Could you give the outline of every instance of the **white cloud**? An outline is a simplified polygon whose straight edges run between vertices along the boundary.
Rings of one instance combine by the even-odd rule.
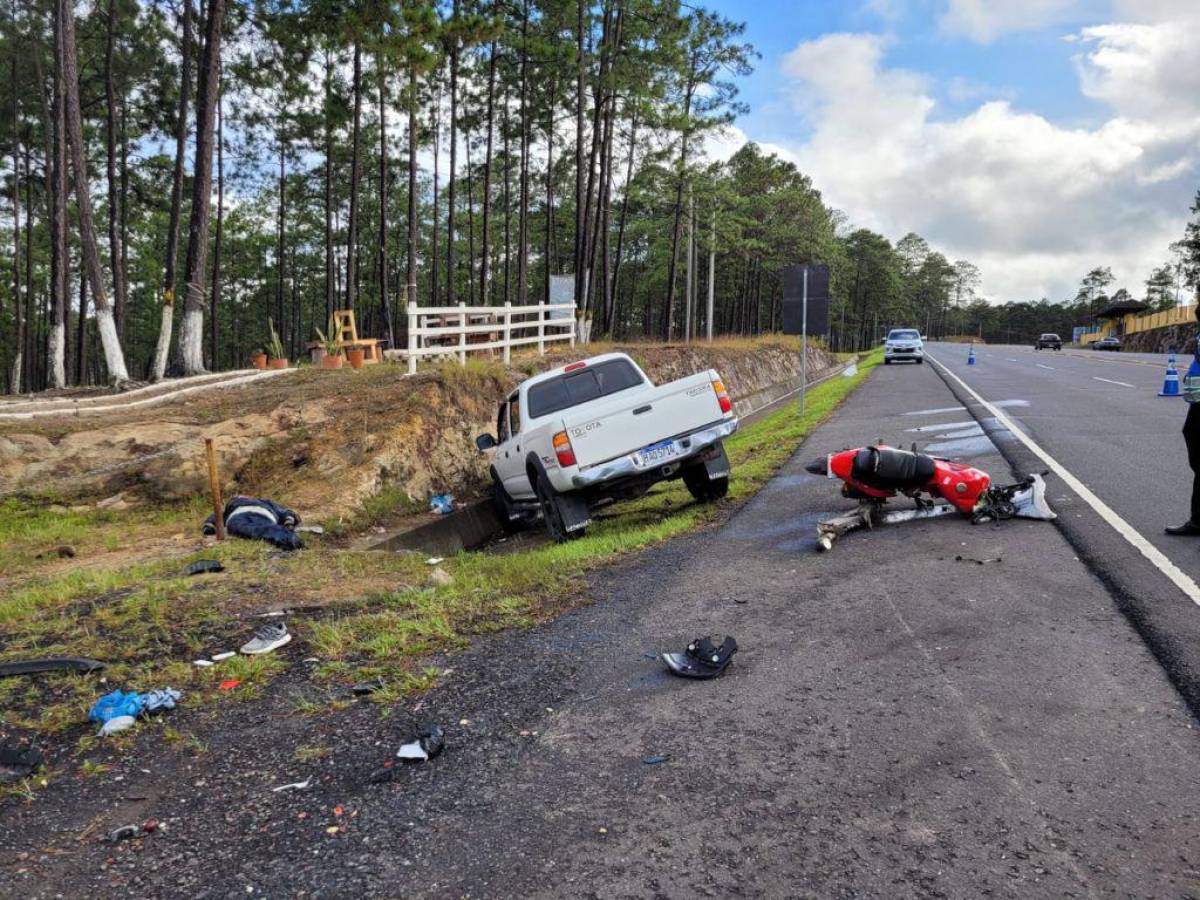
[[[913,229],[951,257],[973,259],[984,271],[984,295],[999,301],[1072,296],[1079,278],[1094,265],[1111,265],[1121,284],[1138,294],[1149,271],[1166,259],[1170,242],[1179,238],[1200,174],[1200,77],[1182,48],[1190,35],[1180,5],[1160,1],[1162,19],[1089,27],[1076,35],[1081,90],[1110,109],[1108,119],[1092,127],[1068,127],[1015,107],[1009,100],[991,100],[956,118],[938,118],[934,95],[939,86],[917,73],[884,65],[885,39],[872,34],[831,34],[798,46],[782,61],[789,99],[809,129],[808,136],[781,149],[809,175],[831,204],[846,211],[854,223],[879,230],[894,239]]]
[[[948,35],[963,37],[979,43],[989,43],[1006,33],[1034,30],[1061,22],[1079,7],[1079,0],[948,0],[947,9],[939,20],[939,28]]]

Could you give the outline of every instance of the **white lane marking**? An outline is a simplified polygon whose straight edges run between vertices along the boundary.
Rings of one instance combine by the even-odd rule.
[[[1015,358],[1005,358],[1010,362],[1017,362],[1019,361]]]
[[[1200,606],[1200,586],[1086,486],[1064,466],[1042,448],[999,409],[984,399],[973,389],[941,362],[931,357],[929,358],[995,417],[998,423],[1006,428],[1032,452],[1037,456],[1097,513],[1108,524],[1184,593],[1194,603]]]
[[[977,427],[976,421],[972,419],[968,421],[942,423],[916,427],[905,430],[910,433],[919,433],[949,429],[965,428],[974,426]]]
[[[1055,367],[1053,367],[1038,363],[1039,364],[1036,364],[1037,367],[1053,371]]]
[[[943,408],[929,409],[906,412],[901,415],[907,416],[916,416],[931,415],[965,411],[967,407],[961,406]],[[1008,400],[996,401],[994,405],[1001,408],[1012,407],[1029,407],[1029,401],[1021,399],[1012,399]],[[954,427],[951,425],[942,424],[928,427],[935,428]]]
[[[1111,384],[1132,388],[1136,386],[1127,383],[1104,378],[1096,376],[1093,376],[1093,380],[1104,382]]]
[[[965,411],[965,406],[955,406],[946,408],[929,409],[907,412],[902,415],[909,416],[918,416],[940,414],[954,412]]]

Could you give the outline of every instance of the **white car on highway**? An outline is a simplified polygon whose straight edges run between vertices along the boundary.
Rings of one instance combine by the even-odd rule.
[[[890,364],[894,361],[907,360],[923,363],[924,350],[922,337],[917,329],[892,329],[888,334],[884,343],[884,364]]]
[[[496,435],[480,434],[475,443],[480,450],[494,450],[491,468],[494,501],[502,523],[508,528],[537,519],[539,512],[551,537],[560,541],[581,535],[591,519],[589,510],[601,502],[636,498],[660,481],[681,478],[696,501],[711,502],[727,494],[731,466],[721,443],[739,426],[730,398],[718,373],[712,369],[656,387],[627,354],[609,352],[534,376],[518,386],[499,406]]]

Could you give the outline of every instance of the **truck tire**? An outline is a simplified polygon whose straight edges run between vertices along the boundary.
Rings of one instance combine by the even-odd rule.
[[[542,474],[536,478],[535,489],[548,535],[557,543],[562,543],[582,537],[586,529],[581,527],[573,531],[567,531],[559,501],[558,493]]]
[[[507,534],[515,534],[522,530],[525,521],[519,516],[513,518],[513,503],[506,490],[499,481],[494,480],[492,486],[491,497],[494,508],[503,530]]]
[[[917,358],[916,360],[917,364],[923,364],[923,358]]]
[[[710,479],[705,466],[701,464],[687,467],[683,471],[682,477],[686,487],[692,496],[697,502],[704,503],[714,502],[726,496],[729,488],[729,476],[725,475],[715,479]]]

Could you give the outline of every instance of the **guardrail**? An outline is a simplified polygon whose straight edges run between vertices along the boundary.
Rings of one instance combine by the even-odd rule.
[[[568,341],[573,348],[575,341],[575,307],[573,303],[514,306],[507,302],[502,306],[476,306],[420,307],[415,304],[407,305],[408,327],[408,341],[406,354],[409,374],[415,374],[419,358],[457,354],[460,363],[465,363],[468,352],[502,350],[505,364],[511,360],[511,348],[536,344],[539,355],[544,353],[547,342]]]

